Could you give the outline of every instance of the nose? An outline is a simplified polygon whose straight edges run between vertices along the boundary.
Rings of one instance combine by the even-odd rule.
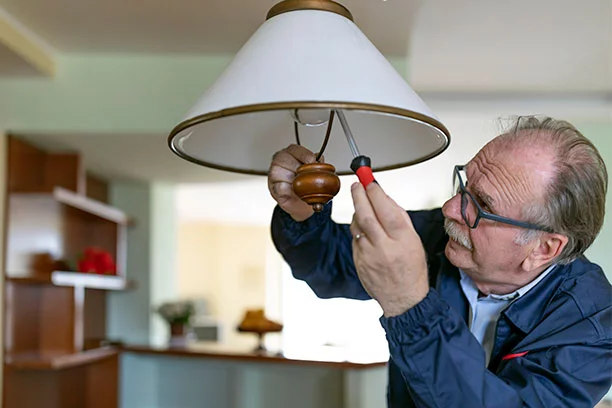
[[[461,194],[457,193],[451,198],[445,202],[442,208],[443,215],[447,218],[460,224],[464,224],[464,222],[461,213]]]

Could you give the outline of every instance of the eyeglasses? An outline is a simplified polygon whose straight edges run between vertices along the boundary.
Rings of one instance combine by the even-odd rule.
[[[550,228],[539,225],[521,221],[493,214],[484,210],[472,194],[465,187],[467,183],[467,176],[464,169],[465,165],[458,165],[454,167],[453,182],[453,192],[456,194],[461,194],[461,213],[464,221],[468,227],[473,229],[477,227],[480,220],[482,218],[518,227],[549,232],[554,232]]]

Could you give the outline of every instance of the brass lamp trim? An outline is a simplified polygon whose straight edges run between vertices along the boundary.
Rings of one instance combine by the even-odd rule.
[[[284,0],[273,6],[269,11],[267,15],[266,20],[283,13],[299,10],[316,10],[332,12],[340,15],[352,21],[353,21],[352,15],[348,9],[342,5],[331,0]]]
[[[219,170],[252,175],[267,175],[267,171],[250,170],[216,164],[203,161],[187,155],[175,148],[173,142],[180,132],[192,127],[212,120],[249,113],[268,111],[299,109],[335,109],[368,111],[389,114],[413,119],[427,124],[441,131],[446,137],[448,141],[444,146],[428,155],[419,159],[381,167],[373,167],[374,171],[383,171],[396,169],[424,162],[444,152],[450,144],[451,136],[447,128],[440,122],[435,119],[414,111],[389,106],[354,102],[329,102],[302,101],[298,102],[280,102],[246,105],[208,113],[183,121],[173,128],[168,137],[168,146],[175,154],[183,159],[199,165]],[[351,170],[337,172],[338,175],[352,175]],[[274,152],[270,152],[270,158]]]

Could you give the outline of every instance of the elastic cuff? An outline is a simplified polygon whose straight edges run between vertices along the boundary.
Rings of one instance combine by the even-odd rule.
[[[331,219],[332,203],[331,201],[324,205],[323,211],[316,212],[307,219],[301,222],[296,221],[286,212],[277,205],[274,210],[274,219],[279,220],[279,225],[286,235],[286,240],[294,242],[307,233],[312,231],[325,224]]]
[[[426,335],[437,323],[441,319],[446,315],[449,308],[448,304],[442,300],[438,294],[434,289],[430,288],[429,292],[423,300],[401,315],[389,317],[388,318],[383,316],[379,319],[382,326],[385,330],[388,341],[399,343],[412,342],[416,339]]]

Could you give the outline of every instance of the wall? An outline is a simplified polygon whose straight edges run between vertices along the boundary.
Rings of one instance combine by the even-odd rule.
[[[175,206],[174,186],[163,183],[152,183],[149,201],[151,210],[150,217],[151,232],[149,237],[150,259],[150,310],[162,303],[176,298],[176,283],[178,270],[176,262],[177,234],[177,222]],[[150,341],[155,344],[163,344],[167,341],[168,331],[168,326],[158,314],[150,313],[151,329]]]
[[[86,54],[88,55],[58,55],[58,73],[54,79],[26,78],[14,78],[0,79],[0,93],[4,96],[0,101],[0,120],[6,128],[14,132],[38,131],[43,132],[138,132],[167,133],[168,127],[177,122],[199,96],[202,90],[212,82],[232,58],[226,55],[192,56]]]
[[[208,221],[184,221],[179,224],[177,237],[178,279],[177,296],[191,298],[205,298],[209,303],[211,314],[222,323],[222,340],[232,344],[255,345],[254,337],[236,332],[236,328],[244,314],[246,308],[266,308],[266,261],[267,247],[272,245],[269,235],[269,228],[262,226],[215,223]]]
[[[0,132],[0,216],[0,231],[4,231],[6,200],[7,178],[7,137],[5,133]],[[4,273],[0,273],[0,316],[4,316]],[[0,234],[0,265],[4,265],[4,254],[5,242],[4,244],[5,234]],[[0,350],[4,350],[4,324],[0,324]],[[3,370],[0,370],[0,400],[3,401]],[[4,366],[3,357],[4,359],[4,351],[0,355],[0,367]],[[2,405],[1,401],[0,406]]]
[[[127,278],[134,282],[135,287],[127,292],[110,292],[107,307],[107,331],[110,338],[122,340],[126,342],[139,344],[148,343],[150,332],[151,266],[151,249],[150,245],[151,229],[151,188],[147,183],[129,182],[116,182],[111,184],[110,195],[110,203],[124,211],[134,220],[134,225],[128,228],[127,245]]]
[[[153,311],[153,307],[164,301],[175,298],[176,265],[175,260],[176,231],[174,186],[157,183],[124,182],[111,183],[111,203],[126,212],[135,221],[128,229],[127,277],[134,282],[134,288],[125,292],[111,293],[108,304],[108,328],[109,336],[134,344],[163,343],[167,338],[167,326]]]
[[[168,55],[87,54],[83,55],[58,55],[58,73],[54,79],[26,78],[0,78],[0,123],[14,133],[40,132],[44,133],[63,132],[100,133],[113,132],[117,133],[168,134],[172,126],[179,121],[206,88],[210,86],[232,59],[231,55]],[[400,73],[404,74],[406,70],[405,59],[391,59],[392,63]]]
[[[601,265],[609,280],[612,281],[612,254],[610,250],[612,247],[612,122],[605,122],[601,122],[581,123],[577,124],[587,137],[589,137],[598,149],[603,157],[607,167],[608,172],[609,182],[606,204],[606,216],[603,228],[596,240],[586,253],[589,258]]]

